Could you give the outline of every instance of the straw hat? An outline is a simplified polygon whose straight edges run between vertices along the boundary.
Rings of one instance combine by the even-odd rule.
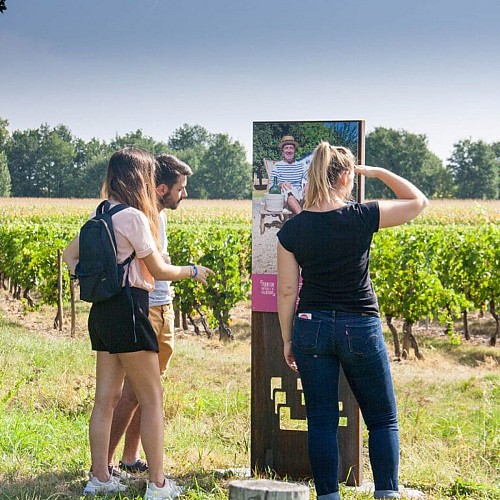
[[[285,145],[290,144],[291,144],[297,149],[299,145],[292,135],[286,135],[284,136],[283,136],[278,146],[281,150]]]

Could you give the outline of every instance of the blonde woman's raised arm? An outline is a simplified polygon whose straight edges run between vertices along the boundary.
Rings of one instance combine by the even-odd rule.
[[[420,214],[429,202],[425,195],[414,185],[406,179],[383,168],[360,165],[355,167],[355,172],[369,178],[376,178],[381,181],[394,192],[398,199],[396,200],[379,200],[380,219],[379,228],[396,226],[408,222]]]

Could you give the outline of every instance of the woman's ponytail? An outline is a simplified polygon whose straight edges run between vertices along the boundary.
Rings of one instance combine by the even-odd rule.
[[[304,208],[308,208],[330,198],[329,193],[332,187],[329,182],[327,170],[330,162],[332,153],[330,143],[322,141],[316,148],[308,171],[308,177],[305,197]]]
[[[308,208],[315,205],[318,205],[325,201],[331,202],[331,197],[332,191],[337,192],[337,195],[341,197],[346,195],[340,192],[338,183],[340,178],[344,172],[348,172],[354,168],[355,161],[354,156],[349,149],[342,147],[335,147],[324,141],[316,147],[308,172],[308,178],[305,197],[304,208]]]

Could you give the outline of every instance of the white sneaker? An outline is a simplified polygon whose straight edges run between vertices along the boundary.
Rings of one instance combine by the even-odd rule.
[[[92,475],[89,480],[84,490],[84,495],[94,495],[98,493],[114,493],[123,492],[127,490],[127,486],[119,482],[115,476],[111,476],[107,482],[102,482],[98,480],[98,478]]]
[[[406,488],[401,486],[399,490],[401,495],[401,499],[410,500],[424,500],[425,496],[423,492],[413,489]]]
[[[169,500],[177,498],[182,492],[182,488],[175,483],[175,481],[169,479],[165,479],[165,483],[163,487],[157,487],[154,482],[149,482],[144,496],[144,500],[150,500],[154,499],[159,500]]]

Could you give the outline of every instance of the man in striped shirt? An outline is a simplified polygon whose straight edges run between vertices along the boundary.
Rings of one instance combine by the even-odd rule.
[[[271,174],[271,178],[277,177],[278,184],[286,197],[286,207],[294,214],[299,214],[302,210],[302,206],[304,187],[307,177],[307,173],[304,164],[295,160],[295,156],[298,145],[293,136],[284,135],[278,146],[282,150],[283,160],[276,163]]]

